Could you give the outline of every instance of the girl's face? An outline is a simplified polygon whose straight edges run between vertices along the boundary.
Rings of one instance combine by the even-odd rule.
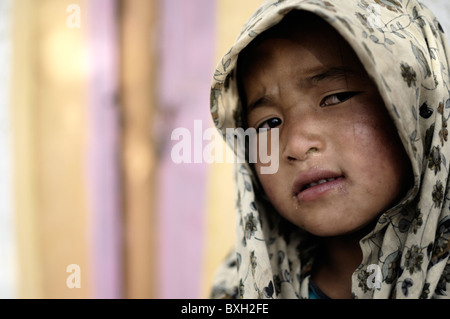
[[[255,163],[256,172],[268,198],[280,214],[296,225],[317,236],[334,236],[352,233],[371,223],[381,213],[392,206],[404,193],[410,172],[410,164],[400,140],[377,89],[370,79],[361,63],[349,45],[329,27],[323,27],[307,33],[299,32],[291,36],[266,39],[251,48],[241,65],[242,69],[242,85],[246,101],[248,126],[256,128],[279,128],[279,170],[274,174],[260,174],[263,163]]]

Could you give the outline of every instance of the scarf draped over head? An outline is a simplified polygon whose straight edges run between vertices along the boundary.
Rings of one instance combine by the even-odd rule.
[[[294,10],[311,12],[326,21],[350,44],[379,90],[411,162],[414,184],[405,197],[393,207],[380,215],[373,230],[359,242],[364,257],[352,277],[352,298],[448,298],[450,294],[450,192],[449,185],[450,143],[448,139],[448,122],[450,114],[449,77],[450,50],[441,26],[433,14],[422,4],[415,0],[269,0],[257,10],[244,27],[232,49],[222,58],[215,72],[211,92],[211,112],[215,124],[225,137],[227,128],[241,127],[241,107],[236,80],[236,66],[239,53],[257,36],[280,22],[285,15]],[[276,214],[265,199],[249,164],[235,163],[237,238],[235,248],[218,270],[212,292],[213,298],[308,298],[308,286],[313,258],[314,240]],[[379,285],[370,285],[369,277],[373,274],[369,269],[378,270]]]

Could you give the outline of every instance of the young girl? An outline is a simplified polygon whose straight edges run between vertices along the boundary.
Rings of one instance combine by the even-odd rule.
[[[211,110],[216,126],[226,135],[226,128],[252,128],[271,137],[271,130],[278,130],[278,170],[272,174],[262,174],[263,162],[236,164],[235,175],[236,184],[237,238],[235,250],[219,269],[212,294],[213,298],[444,298],[450,295],[450,215],[448,182],[450,153],[447,125],[450,111],[448,46],[440,24],[427,8],[415,0],[347,0],[343,1],[301,0],[270,0],[263,4],[246,25],[235,45],[221,61],[215,73],[211,94]]]

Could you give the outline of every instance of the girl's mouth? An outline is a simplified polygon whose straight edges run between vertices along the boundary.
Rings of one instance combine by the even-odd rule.
[[[343,178],[343,176],[341,176],[339,177],[330,178],[326,179],[322,179],[316,182],[313,182],[304,186],[301,191],[301,192],[315,186],[319,185],[336,180],[336,179]]]
[[[318,170],[310,170],[312,171],[307,171],[300,174],[295,181],[293,187],[293,194],[296,199],[301,202],[305,202],[312,201],[320,197],[329,191],[338,187],[342,187],[342,186],[345,181],[345,176],[339,173],[334,172],[330,171]]]
[[[315,200],[326,194],[327,192],[337,188],[341,188],[342,189],[345,178],[342,176],[339,177],[326,179],[322,179],[316,182],[313,182],[305,186],[295,197],[301,202],[307,202]]]

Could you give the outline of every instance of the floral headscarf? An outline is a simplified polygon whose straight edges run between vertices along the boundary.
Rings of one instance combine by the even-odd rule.
[[[449,70],[450,50],[441,26],[432,13],[417,0],[270,0],[263,4],[244,27],[234,46],[221,60],[215,73],[211,93],[211,111],[216,127],[226,135],[226,128],[240,127],[240,102],[236,80],[236,66],[239,53],[257,36],[280,22],[286,14],[294,10],[308,11],[322,18],[338,31],[354,50],[378,88],[410,159],[415,182],[405,197],[397,205],[380,215],[374,229],[360,241],[364,260],[352,275],[352,298],[445,298],[450,296],[450,197],[449,182],[450,146],[448,140],[448,121],[450,114]],[[265,200],[249,164],[236,163],[235,167],[237,236],[235,249],[218,270],[212,293],[213,298],[308,298],[308,287],[315,244],[311,237],[275,214]],[[368,285],[368,265],[375,265],[380,271],[381,286]]]

